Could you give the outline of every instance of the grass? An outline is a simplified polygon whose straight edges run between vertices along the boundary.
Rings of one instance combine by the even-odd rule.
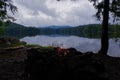
[[[42,53],[48,53],[49,51],[53,51],[55,49],[51,46],[42,46],[35,44],[26,44],[25,47],[30,48],[38,48],[36,49]]]
[[[5,42],[4,44],[4,42],[2,43],[1,41],[0,46],[1,49],[4,48],[2,49],[7,48],[16,47],[23,46],[29,48],[38,48],[40,50],[44,51],[49,50],[53,50],[53,47],[51,46],[42,46],[35,44],[27,44],[24,42],[22,42],[18,40],[15,38],[9,37],[5,37],[4,40],[6,41],[10,41],[11,44]]]
[[[39,48],[41,50],[50,50],[54,48],[51,46],[42,46],[35,44],[26,44],[19,42],[18,43],[8,44],[3,44],[5,43],[1,44],[0,43],[0,48],[6,48],[11,47],[24,46],[28,48]]]
[[[34,47],[35,48],[42,47],[42,46],[35,44],[27,44],[24,46],[30,48]]]
[[[43,46],[35,44],[26,44],[25,47],[32,48],[39,48],[41,50],[52,50],[54,48],[51,46]]]

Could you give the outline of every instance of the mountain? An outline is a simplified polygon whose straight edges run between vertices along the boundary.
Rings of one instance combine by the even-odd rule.
[[[4,29],[5,33],[4,35],[7,36],[11,36],[15,37],[22,38],[26,36],[30,36],[41,35],[54,35],[52,34],[59,35],[73,35],[83,37],[96,38],[100,38],[101,29],[101,25],[99,24],[94,24],[82,25],[74,27],[70,26],[50,26],[42,28],[30,27],[25,26],[15,23],[11,23],[7,25],[4,24]],[[109,28],[109,37],[120,37],[120,25],[110,25]],[[3,34],[1,35],[3,36]]]
[[[48,26],[44,28],[56,28],[54,29],[61,28],[71,28],[73,26],[59,26],[51,25],[53,26]]]

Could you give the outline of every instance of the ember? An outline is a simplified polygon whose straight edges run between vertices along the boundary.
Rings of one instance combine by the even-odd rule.
[[[64,55],[64,56],[68,54],[69,52],[69,50],[64,48],[57,47],[57,54],[60,55]]]

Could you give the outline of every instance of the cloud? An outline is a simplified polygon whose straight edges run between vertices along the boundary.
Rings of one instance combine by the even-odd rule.
[[[95,18],[92,16],[95,14],[95,10],[88,0],[78,0],[74,1],[66,0],[59,1],[59,2],[55,0],[33,0],[35,1],[31,0],[13,0],[15,5],[18,7],[18,11],[15,16],[15,17],[17,20],[16,22],[27,26],[31,26],[42,27],[52,25],[70,25],[75,26],[79,25],[95,23],[97,22]]]

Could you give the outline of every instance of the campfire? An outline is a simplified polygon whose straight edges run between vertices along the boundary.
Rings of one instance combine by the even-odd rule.
[[[52,46],[55,47],[56,50],[58,55],[61,56],[65,56],[70,52],[68,48],[67,50],[65,47],[65,44],[64,44],[59,41],[54,41],[56,42],[52,43]]]
[[[65,48],[57,47],[57,53],[58,55],[62,55],[66,56],[69,52],[69,50]]]

